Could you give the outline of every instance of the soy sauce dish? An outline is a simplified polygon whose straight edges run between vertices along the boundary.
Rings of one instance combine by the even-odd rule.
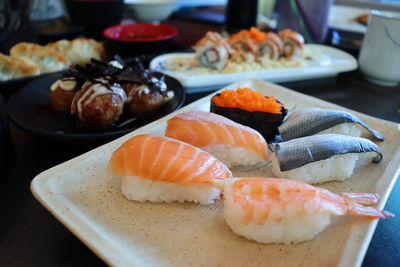
[[[141,23],[134,23],[130,24],[123,24],[112,26],[108,28],[103,31],[103,35],[108,39],[115,42],[136,43],[142,44],[147,43],[155,43],[159,42],[166,41],[173,39],[178,33],[177,29],[169,25],[163,24]]]

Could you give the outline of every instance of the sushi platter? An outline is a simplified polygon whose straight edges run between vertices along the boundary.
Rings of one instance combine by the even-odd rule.
[[[150,64],[150,69],[156,69],[180,81],[184,87],[186,87],[188,93],[204,92],[214,90],[217,88],[242,79],[252,78],[256,78],[272,82],[284,82],[335,76],[339,73],[357,69],[357,60],[352,56],[344,51],[323,45],[313,44],[306,44],[304,49],[313,50],[318,50],[320,54],[318,58],[308,61],[305,66],[297,67],[274,69],[269,69],[243,72],[223,73],[216,73],[208,74],[206,79],[203,75],[196,73],[172,71],[162,67],[167,61],[176,57],[193,58],[194,53],[174,53],[161,55],[153,59]]]
[[[37,175],[32,182],[31,189],[35,197],[74,234],[110,266],[214,266],[218,265],[233,266],[360,266],[376,226],[378,220],[352,216],[335,217],[328,227],[311,240],[294,244],[260,244],[236,235],[227,226],[224,220],[224,209],[221,201],[206,206],[189,203],[142,203],[127,200],[121,192],[121,180],[107,172],[107,166],[114,151],[130,138],[143,134],[164,135],[168,120],[179,114],[191,111],[209,111],[213,93],[181,109],[98,148]],[[384,141],[377,141],[383,158],[379,163],[375,164],[363,159],[350,179],[342,182],[328,182],[317,185],[334,193],[351,192],[378,193],[381,197],[376,207],[382,210],[400,172],[400,135],[399,124],[371,117],[351,110],[350,112],[384,136]],[[277,97],[289,112],[304,108],[320,108],[350,111],[342,107],[257,79],[245,79],[227,86],[225,89],[250,88],[265,95]],[[230,169],[235,177],[274,177],[271,166],[267,165],[253,170],[237,168]]]

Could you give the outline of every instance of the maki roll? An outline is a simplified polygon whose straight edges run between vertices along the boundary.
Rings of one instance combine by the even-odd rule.
[[[212,97],[210,110],[215,113],[221,115],[241,124],[248,126],[256,130],[264,137],[267,142],[272,142],[279,133],[278,128],[282,123],[287,111],[282,104],[272,96],[265,96],[248,88],[239,88],[236,90],[225,90],[218,94]]]
[[[230,56],[233,51],[228,43],[219,33],[215,32],[208,32],[205,36],[195,44],[194,48],[195,52],[195,57],[198,62],[205,67],[220,70],[224,68],[228,61]]]
[[[289,58],[298,54],[301,49],[302,51],[304,44],[304,40],[303,36],[299,33],[291,30],[290,29],[286,29],[280,32],[279,33],[279,37],[282,39],[283,43],[283,54],[284,56]]]
[[[261,57],[266,57],[273,61],[277,61],[279,58],[283,51],[283,43],[279,36],[275,33],[271,32],[266,33],[258,30],[257,28],[253,27],[252,27],[249,32],[254,40],[259,44],[258,47],[258,56]]]
[[[252,36],[248,30],[243,30],[239,32],[229,36],[228,41],[230,45],[234,50],[233,57],[233,59],[240,62],[240,61],[244,61],[246,62],[254,60],[256,58],[258,50],[258,44],[257,42]]]

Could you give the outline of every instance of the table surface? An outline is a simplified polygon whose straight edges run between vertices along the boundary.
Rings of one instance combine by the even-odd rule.
[[[34,199],[29,188],[31,180],[38,174],[47,169],[79,155],[107,142],[108,140],[93,142],[62,142],[41,138],[22,131],[10,123],[9,128],[10,137],[9,146],[4,146],[0,149],[8,149],[6,170],[0,169],[0,266],[104,266],[103,262],[94,254]],[[376,117],[400,123],[400,86],[393,88],[387,88],[374,85],[363,80],[357,70],[353,72],[340,74],[336,77],[322,79],[283,83],[281,85]],[[391,219],[380,220],[365,257],[362,266],[396,266],[400,261],[400,221],[399,216]],[[166,23],[177,27],[180,33],[175,41],[179,44],[188,47],[201,37],[207,30],[221,30],[219,25],[195,22],[177,19],[170,19]],[[389,198],[385,209],[400,215],[400,182],[397,182]],[[187,94],[186,104],[207,95],[208,93]]]

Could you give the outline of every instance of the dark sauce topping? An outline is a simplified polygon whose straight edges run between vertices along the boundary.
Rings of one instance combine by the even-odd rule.
[[[92,58],[90,62],[83,66],[77,65],[63,73],[61,80],[70,80],[75,79],[80,89],[84,82],[89,81],[96,83],[100,83],[110,90],[112,86],[120,86],[129,83],[131,83],[139,86],[142,85],[146,86],[149,90],[149,94],[154,94],[159,93],[166,97],[167,95],[165,82],[165,77],[163,76],[159,79],[154,76],[152,71],[145,69],[141,61],[142,59],[139,57],[134,58],[129,66],[118,56],[113,59],[118,63],[112,64]]]

